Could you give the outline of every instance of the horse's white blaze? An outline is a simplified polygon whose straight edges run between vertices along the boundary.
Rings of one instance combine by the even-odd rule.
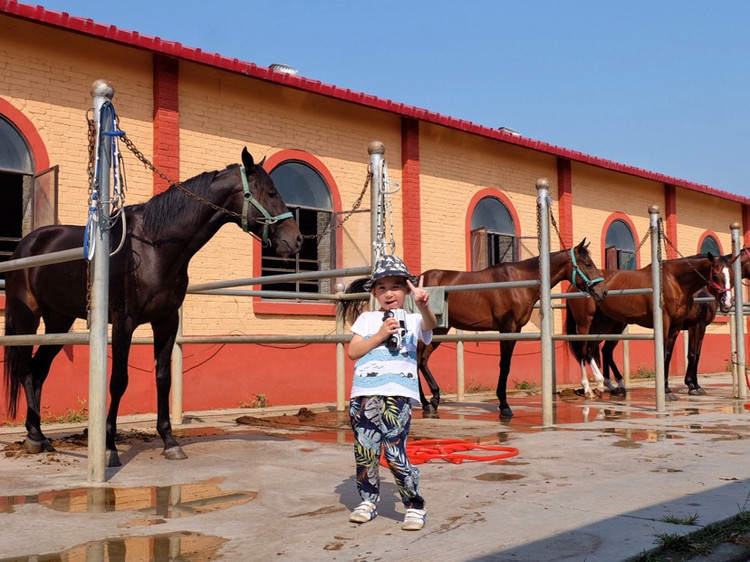
[[[722,270],[724,278],[724,287],[725,291],[722,296],[722,305],[724,309],[729,309],[731,306],[731,298],[730,273],[728,268],[725,266]]]

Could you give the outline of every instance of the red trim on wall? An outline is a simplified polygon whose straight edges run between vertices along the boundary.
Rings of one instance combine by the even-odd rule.
[[[33,123],[19,110],[3,98],[0,98],[0,113],[10,121],[18,130],[22,135],[26,141],[32,154],[35,173],[40,173],[50,167],[50,160],[44,143],[42,139],[39,135]]]
[[[422,271],[421,256],[421,205],[419,121],[402,117],[401,124],[402,199],[403,259],[410,271]]]
[[[667,239],[673,243],[667,245],[667,259],[675,259],[678,257],[676,248],[678,244],[678,231],[677,227],[678,223],[677,212],[676,187],[670,184],[665,184],[664,188],[665,210],[665,226]]]
[[[465,249],[466,271],[471,271],[471,219],[475,208],[481,199],[488,197],[493,197],[501,201],[506,207],[512,217],[517,237],[522,236],[520,227],[521,223],[517,211],[509,198],[502,192],[495,188],[484,188],[475,193],[469,203],[465,219]],[[519,247],[519,252],[518,261],[524,259],[521,253],[523,248]]]
[[[296,160],[304,162],[314,168],[324,179],[331,191],[334,212],[340,211],[342,207],[340,194],[335,180],[324,163],[310,153],[295,149],[283,149],[266,158],[263,164],[264,169],[270,173],[276,167],[287,160]],[[311,303],[272,302],[263,301],[261,297],[253,297],[253,306],[255,314],[335,316],[335,304]],[[260,277],[262,270],[262,250],[258,240],[254,238],[253,247],[253,276]],[[342,229],[336,229],[336,248],[341,249],[343,245]],[[343,259],[341,252],[336,251],[336,268],[342,268]],[[262,289],[261,284],[254,287],[257,291]]]
[[[154,166],[161,171],[174,182],[179,181],[180,158],[179,129],[179,63],[178,59],[155,54],[153,58],[153,156]],[[154,183],[153,192],[157,194],[168,189],[170,183],[154,173],[153,179]]]
[[[750,246],[750,205],[742,205],[742,234],[743,246]]]
[[[637,250],[635,258],[636,262],[635,268],[640,268],[640,250],[638,250],[638,245],[640,237],[635,226],[630,218],[624,213],[618,211],[613,213],[605,220],[601,234],[601,250],[602,254],[601,259],[602,268],[604,268],[606,263],[606,234],[610,225],[616,220],[621,220],[629,226],[633,235]]]
[[[559,222],[560,233],[566,248],[570,248],[574,246],[573,235],[573,194],[572,181],[571,160],[563,158],[558,158],[557,161]]]

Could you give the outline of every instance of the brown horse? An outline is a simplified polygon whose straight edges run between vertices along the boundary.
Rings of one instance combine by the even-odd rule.
[[[689,315],[683,323],[681,329],[687,331],[688,342],[687,363],[684,381],[690,395],[706,395],[705,391],[700,385],[698,379],[698,367],[707,326],[713,322],[717,313],[718,305],[715,299],[709,302],[694,302]],[[614,389],[614,393],[625,393],[622,376],[613,358],[613,352],[619,340],[609,340],[602,343],[601,350],[601,357],[598,357],[598,342],[588,342],[589,346],[588,351],[590,358],[586,360],[587,364],[591,358],[601,364],[601,371],[608,388],[613,389],[610,379],[610,370],[618,380],[618,387]],[[743,279],[750,279],[750,249],[744,248],[740,251],[741,263],[741,274]],[[706,297],[710,296],[706,289],[702,289],[696,293],[694,297]],[[624,327],[619,331],[603,332],[592,326],[590,333],[621,333]],[[727,258],[732,259],[730,254]]]
[[[450,327],[475,331],[497,331],[501,333],[519,333],[529,320],[535,304],[540,299],[540,286],[506,289],[491,289],[452,292],[448,297],[448,322]],[[599,302],[606,297],[606,289],[599,270],[592,260],[585,239],[574,248],[550,253],[550,286],[554,287],[564,279],[571,281],[577,288],[590,294]],[[497,264],[479,271],[468,272],[432,269],[422,273],[424,287],[520,281],[539,279],[539,258],[535,257],[518,262]],[[514,415],[507,401],[506,388],[516,340],[500,341],[499,377],[496,390],[501,418],[508,419]],[[440,390],[428,366],[428,360],[440,343],[434,342],[426,346],[420,343],[418,351],[418,366],[432,393],[432,397],[428,402],[420,386],[423,410],[429,414],[434,414],[439,406]],[[448,333],[448,328],[434,329],[435,335]]]
[[[697,256],[664,261],[662,268],[663,307],[663,321],[665,348],[665,389],[668,400],[677,400],[668,385],[668,370],[676,338],[680,331],[708,317],[708,310],[700,307],[694,300],[696,291],[703,288],[716,298],[722,311],[728,310],[731,305],[731,288],[730,261],[725,257]],[[566,304],[566,334],[620,334],[627,324],[636,324],[653,329],[652,294],[639,295],[611,295],[606,303],[594,303],[587,299],[569,299]],[[621,394],[626,391],[621,376],[612,359],[612,352],[618,341],[610,339],[602,349],[602,359],[599,360],[599,342],[569,341],[569,347],[581,365],[584,393],[588,388],[586,365],[590,365],[598,382],[608,382],[609,389]],[[639,270],[604,270],[604,276],[610,290],[647,288],[652,286],[651,264]],[[604,369],[612,366],[620,388],[614,389],[608,377],[604,377],[598,368],[597,361],[601,362]]]
[[[268,174],[245,149],[242,154],[243,166],[233,165],[222,171],[207,172],[170,188],[145,203],[125,207],[127,229],[123,247],[110,257],[109,320],[112,324],[112,368],[106,441],[109,467],[120,464],[115,444],[118,407],[128,384],[128,357],[133,334],[137,326],[149,323],[153,329],[158,411],[157,429],[164,442],[164,454],[169,459],[181,459],[186,457],[173,435],[169,417],[169,397],[171,382],[171,355],[178,328],[179,311],[187,291],[189,261],[226,223],[235,223],[274,247],[276,253],[283,257],[298,253],[302,244],[300,231]],[[43,318],[46,333],[66,333],[77,318],[87,318],[88,264],[82,260],[13,271],[6,273],[5,335],[35,334]],[[27,432],[26,447],[30,452],[53,451],[53,446],[40,430],[41,392],[52,362],[63,346],[44,344],[32,355],[33,346],[6,346],[4,370],[9,413],[15,417],[20,388],[24,389],[27,405],[26,426]],[[11,259],[17,259],[80,247],[84,240],[84,226],[59,226],[39,228],[22,239]],[[113,247],[121,240],[123,220],[112,228],[111,238]]]

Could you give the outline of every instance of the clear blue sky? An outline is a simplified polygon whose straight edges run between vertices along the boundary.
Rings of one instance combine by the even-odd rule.
[[[263,0],[133,0],[107,3],[90,0],[37,0],[44,7],[261,65],[283,63],[297,68],[302,76],[492,127],[509,126],[526,137],[750,197],[750,97],[750,1],[742,0],[398,0]]]

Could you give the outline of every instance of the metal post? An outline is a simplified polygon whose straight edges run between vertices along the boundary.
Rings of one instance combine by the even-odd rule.
[[[737,389],[737,398],[743,399],[747,399],[746,367],[745,360],[744,308],[741,260],[740,254],[743,246],[740,239],[740,231],[741,225],[735,222],[730,225],[732,239],[733,255],[736,256],[733,265],[734,282],[735,310],[734,320],[735,322]]]
[[[660,230],[660,211],[657,205],[649,207],[651,237],[652,273],[653,292],[652,296],[654,349],[654,358],[656,393],[656,412],[665,412],[665,374],[664,361],[665,357],[664,346],[662,287],[662,268],[660,252],[661,235]]]
[[[736,311],[734,308],[729,314],[730,319],[729,323],[730,331],[730,362],[733,388],[732,389],[732,393],[733,397],[737,397],[739,393],[738,384],[739,383],[737,369],[737,352],[736,323]]]
[[[336,344],[336,411],[341,412],[346,410],[345,387],[345,354],[344,343],[338,342]],[[335,322],[337,335],[344,334],[344,328],[345,326],[343,312],[343,301],[339,299],[336,305],[336,318]],[[340,294],[344,292],[345,288],[343,283],[337,283],[335,288],[336,292]]]
[[[623,340],[622,344],[623,356],[622,364],[623,366],[623,372],[622,372],[624,383],[626,388],[630,388],[630,345],[629,340]],[[623,333],[625,334],[629,334],[629,329],[627,324]]]
[[[464,341],[458,341],[456,345],[456,373],[457,401],[460,402],[465,399],[465,368],[464,345]],[[457,335],[463,334],[463,330],[456,330]]]
[[[176,336],[177,340],[173,346],[171,358],[172,388],[171,386],[171,421],[172,425],[182,425],[184,416],[183,407],[183,382],[184,378],[183,351],[183,345],[179,340],[183,334],[183,307],[181,306],[178,311],[178,330]]]
[[[90,349],[89,394],[88,449],[88,481],[96,483],[104,482],[106,474],[106,391],[108,360],[108,312],[109,256],[110,248],[108,224],[109,220],[110,190],[111,147],[114,137],[101,135],[103,131],[108,132],[114,131],[114,124],[111,111],[102,111],[104,104],[112,100],[114,93],[112,86],[106,80],[98,80],[93,83],[91,92],[94,105],[94,116],[97,128],[98,159],[97,174],[98,187],[97,218],[92,224],[93,234],[92,238],[95,242],[94,255],[91,266],[92,274],[90,306]],[[102,112],[105,116],[102,123]]]
[[[536,187],[538,192],[537,205],[540,218],[538,222],[539,230],[538,237],[540,277],[540,306],[539,311],[541,323],[540,330],[541,343],[542,417],[542,426],[547,427],[552,426],[554,422],[553,407],[553,394],[554,390],[552,362],[553,347],[552,338],[552,318],[549,256],[550,254],[549,229],[549,181],[546,177],[536,181]]]
[[[371,184],[371,266],[374,267],[380,252],[382,243],[383,242],[380,238],[380,226],[383,212],[381,200],[381,195],[383,191],[383,163],[385,150],[383,142],[377,141],[372,141],[368,147],[368,152],[370,156],[370,166],[372,175]]]

